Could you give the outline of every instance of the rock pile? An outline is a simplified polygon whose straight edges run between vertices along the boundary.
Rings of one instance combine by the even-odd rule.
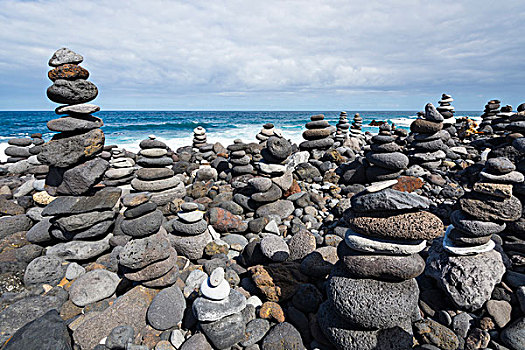
[[[82,195],[88,193],[102,178],[110,163],[96,156],[103,150],[104,142],[104,135],[100,127],[104,125],[101,119],[90,115],[100,110],[98,106],[85,103],[97,98],[98,90],[94,84],[86,80],[89,75],[87,70],[78,65],[84,60],[81,56],[68,49],[64,48],[57,51],[49,61],[49,65],[55,67],[47,74],[54,84],[47,89],[47,96],[54,102],[68,104],[55,109],[56,114],[65,116],[50,121],[46,124],[50,130],[58,132],[51,140],[43,145],[41,151],[38,155],[38,160],[44,164],[49,165],[49,173],[46,180],[47,190],[51,195],[59,194],[64,195]]]
[[[485,106],[484,113],[481,115],[482,121],[477,129],[485,134],[492,134],[493,130],[491,125],[493,120],[497,119],[497,115],[500,111],[500,100],[490,100]]]
[[[167,222],[166,226],[169,233],[172,246],[176,249],[178,253],[192,260],[200,259],[203,255],[204,249],[208,243],[212,240],[208,227],[208,223],[204,218],[203,206],[196,203],[182,203],[181,210],[177,213],[177,217]]]
[[[443,242],[435,242],[429,253],[427,274],[435,279],[438,284],[459,308],[471,311],[479,309],[490,298],[495,285],[500,282],[505,270],[502,255],[494,249],[496,243],[491,239],[494,234],[498,234],[505,230],[507,222],[517,221],[521,217],[522,209],[519,199],[512,195],[512,186],[523,182],[524,178],[522,174],[516,171],[514,164],[505,158],[490,158],[480,173],[480,180],[474,184],[472,192],[468,193],[459,200],[460,209],[453,212],[450,218],[452,223],[447,229]]]
[[[263,143],[267,141],[270,137],[275,135],[275,129],[273,124],[271,123],[266,123],[261,130],[256,136],[256,139],[261,143]]]
[[[512,111],[512,106],[508,105],[501,107],[500,111],[496,116],[496,118],[492,120],[491,125],[492,129],[494,133],[500,135],[506,132],[507,127],[511,124],[510,117],[514,115]]]
[[[414,279],[424,271],[425,263],[418,253],[426,248],[426,240],[435,238],[442,233],[442,225],[440,219],[424,210],[429,209],[429,200],[415,194],[397,191],[386,187],[392,186],[396,181],[389,181],[368,188],[365,192],[352,197],[351,210],[345,211],[344,218],[349,227],[338,226],[335,233],[346,238],[338,246],[339,261],[332,271],[327,287],[328,300],[320,306],[318,320],[321,328],[330,341],[339,349],[407,349],[412,347],[412,322],[420,318],[418,307],[419,287]]]
[[[198,149],[203,146],[207,143],[206,131],[203,127],[199,126],[193,130],[193,147]]]
[[[135,160],[136,156],[132,153],[120,148],[113,148],[109,150],[110,154],[109,162],[110,166],[108,170],[106,171],[103,183],[107,186],[111,186],[115,187],[130,184],[135,177],[135,173],[136,169],[135,164]]]
[[[302,135],[305,140],[299,145],[301,150],[313,151],[314,150],[324,150],[330,148],[334,143],[334,139],[330,137],[333,132],[333,129],[328,122],[324,120],[325,116],[321,114],[317,115],[311,116],[311,121],[306,124],[306,131],[304,131]]]
[[[38,133],[33,133],[30,138],[15,138],[8,140],[8,146],[5,150],[5,155],[9,157],[7,158],[8,168],[8,172],[14,174],[33,174],[38,179],[44,179],[48,173],[49,167],[43,164],[38,160],[37,156],[41,151],[44,141],[42,138],[42,134]]]
[[[224,268],[220,267],[212,271],[209,277],[204,280],[200,287],[201,296],[194,301],[192,306],[193,314],[200,323],[201,329],[214,346],[218,349],[226,349],[245,339],[246,322],[242,313],[246,306],[246,297],[239,292],[230,288],[229,284],[225,279],[225,273]]]
[[[179,269],[177,265],[177,252],[171,245],[166,231],[162,226],[164,216],[155,203],[150,200],[152,196],[148,193],[136,193],[127,195],[122,198],[122,203],[126,208],[123,213],[123,218],[120,222],[120,230],[129,240],[119,252],[119,262],[125,278],[140,283],[145,286],[156,288],[169,286],[175,283],[179,273]]]
[[[231,171],[232,177],[235,177],[254,173],[254,169],[251,163],[251,158],[247,154],[248,145],[244,143],[240,139],[236,139],[233,144],[228,146],[227,149],[229,152],[229,161],[232,166]]]
[[[442,94],[441,100],[438,102],[440,106],[436,108],[439,113],[443,118],[443,130],[448,132],[452,136],[456,136],[456,130],[455,125],[456,121],[454,117],[455,109],[451,104],[454,101],[451,95],[446,94]]]
[[[429,102],[425,107],[425,112],[424,117],[416,119],[411,125],[410,128],[413,134],[413,140],[410,145],[413,149],[409,154],[411,163],[418,165],[426,169],[431,170],[438,168],[446,157],[445,151],[449,148],[443,143],[444,135],[450,138],[450,134],[443,130],[443,117],[439,111]]]
[[[409,161],[408,157],[403,153],[402,147],[397,144],[391,132],[391,125],[384,123],[379,128],[379,134],[372,137],[372,143],[369,151],[365,152],[365,156],[370,165],[366,169],[366,176],[369,182],[381,181],[394,179],[398,177],[402,174],[403,170],[407,168]]]
[[[160,206],[166,205],[173,200],[179,198],[183,198],[186,193],[184,184],[179,177],[175,176],[172,169],[167,168],[167,166],[173,165],[173,160],[168,152],[168,148],[164,142],[157,140],[155,136],[151,135],[148,139],[141,141],[139,145],[141,149],[137,160],[137,164],[142,167],[136,171],[136,178],[132,180],[131,185],[134,190],[138,192],[151,192],[152,195],[150,200]]]
[[[289,141],[282,137],[276,136],[271,136],[266,142],[265,147],[261,150],[262,160],[257,163],[257,169],[259,174],[273,178],[283,176],[287,169],[285,164],[292,151],[292,146]]]
[[[337,131],[336,129],[335,140],[339,146],[343,145],[348,138],[348,131],[350,127],[350,125],[347,118],[347,114],[344,110],[340,114],[338,123],[336,125]]]

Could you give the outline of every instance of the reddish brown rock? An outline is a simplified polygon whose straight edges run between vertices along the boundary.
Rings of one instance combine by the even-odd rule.
[[[280,323],[284,322],[285,320],[284,312],[280,305],[275,302],[264,302],[259,311],[259,316],[264,319],[269,319],[269,320],[273,319]]]
[[[59,79],[73,80],[80,79],[87,79],[89,76],[89,72],[84,68],[78,65],[74,64],[64,64],[53,69],[48,72],[48,76],[50,80],[55,81]]]
[[[247,230],[247,224],[242,221],[241,218],[222,208],[215,207],[210,209],[207,213],[208,219],[209,217],[209,222],[217,232],[243,232]]]
[[[413,176],[402,176],[397,179],[398,183],[392,187],[395,191],[396,190],[403,192],[412,192],[423,187],[424,183],[421,179]]]

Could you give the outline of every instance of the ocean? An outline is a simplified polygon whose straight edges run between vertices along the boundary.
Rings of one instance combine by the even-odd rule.
[[[139,142],[152,134],[166,143],[173,149],[187,145],[191,145],[193,129],[198,126],[205,127],[209,143],[220,142],[224,145],[232,143],[234,139],[239,138],[246,142],[256,142],[255,137],[265,123],[272,123],[281,130],[284,136],[297,143],[302,141],[301,134],[311,115],[323,113],[326,120],[335,125],[339,118],[339,111],[101,111],[94,114],[104,120],[103,130],[106,136],[106,145],[116,144],[137,153]],[[42,133],[45,140],[49,140],[54,133],[50,132],[46,126],[47,121],[59,117],[52,111],[0,111],[0,120],[3,126],[0,130],[0,159],[5,160],[4,150],[7,145],[7,140],[14,137],[26,137],[33,133]],[[417,111],[367,111],[361,112],[347,111],[350,123],[355,113],[359,113],[363,119],[363,131],[377,132],[377,128],[368,125],[372,120],[393,122],[399,127],[408,128],[415,116]],[[478,111],[457,111],[456,117],[465,116],[477,118],[483,113]]]

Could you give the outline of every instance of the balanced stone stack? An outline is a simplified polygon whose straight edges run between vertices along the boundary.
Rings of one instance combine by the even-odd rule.
[[[113,148],[110,150],[111,156],[109,161],[110,167],[105,174],[104,185],[116,187],[125,185],[130,184],[135,177],[135,170],[136,172],[135,161],[133,157],[132,159],[132,154],[124,149]]]
[[[248,174],[253,174],[254,170],[253,166],[251,163],[251,159],[246,152],[248,145],[244,143],[240,139],[236,139],[233,144],[228,146],[227,149],[229,152],[229,161],[232,166],[231,173],[233,177],[241,176]]]
[[[167,232],[162,226],[164,216],[155,203],[151,202],[151,193],[135,193],[126,195],[122,199],[122,203],[126,208],[123,213],[124,218],[120,222],[120,228],[121,232],[132,239],[119,251],[119,263],[126,279],[140,283],[145,286],[157,288],[173,285],[176,281],[179,274],[179,269],[177,263],[177,251],[171,247]]]
[[[350,127],[350,125],[347,118],[347,114],[344,110],[340,114],[338,123],[336,125],[337,131],[336,129],[335,140],[339,146],[342,146],[348,138],[348,131]]]
[[[433,239],[443,233],[440,218],[424,210],[429,208],[429,200],[415,194],[397,191],[389,188],[397,181],[390,181],[371,187],[351,199],[351,209],[345,212],[344,219],[349,227],[337,226],[335,233],[346,238],[339,245],[337,250],[339,261],[332,270],[327,287],[327,301],[322,304],[318,312],[318,320],[322,330],[331,342],[339,349],[351,350],[392,349],[408,349],[412,347],[412,322],[419,320],[420,316],[418,308],[419,289],[415,278],[424,271],[425,262],[418,253],[426,248],[426,239]]]
[[[165,205],[175,199],[184,197],[186,193],[184,184],[179,177],[175,176],[173,170],[166,167],[173,164],[173,160],[169,154],[166,144],[164,142],[157,140],[155,136],[151,135],[148,139],[141,141],[140,146],[141,150],[136,163],[143,168],[136,171],[136,178],[131,181],[131,185],[134,190],[140,192],[152,192],[151,201],[160,206]]]
[[[517,109],[517,113],[512,114],[509,118],[510,124],[506,126],[507,131],[511,132],[512,133],[517,133],[521,134],[520,137],[525,134],[525,104],[520,104]]]
[[[199,126],[193,130],[193,147],[198,149],[203,146],[207,143],[206,131],[203,127]]]
[[[442,94],[441,100],[438,102],[440,107],[437,107],[437,111],[440,113],[443,118],[443,130],[447,131],[451,136],[455,136],[456,132],[455,125],[456,121],[454,117],[455,109],[451,104],[454,101],[451,95],[446,94]]]
[[[267,141],[270,137],[275,135],[275,129],[273,124],[271,123],[266,123],[261,130],[256,136],[256,139],[260,142],[258,143],[263,143]]]
[[[506,130],[510,123],[511,123],[510,118],[510,117],[515,114],[512,112],[512,106],[508,105],[502,107],[501,108],[500,112],[496,115],[496,118],[492,120],[491,125],[492,129],[495,134],[501,134],[505,133]]]
[[[52,120],[47,123],[48,128],[52,131],[58,132],[51,140],[43,145],[41,151],[38,155],[38,160],[50,167],[46,182],[48,192],[52,195],[58,194],[67,195],[82,195],[91,191],[92,187],[100,181],[109,166],[107,161],[96,156],[104,149],[104,134],[100,128],[103,124],[101,119],[90,115],[100,110],[98,106],[85,103],[97,98],[98,90],[94,84],[86,80],[89,75],[87,70],[78,65],[83,61],[83,57],[68,49],[64,48],[55,52],[48,64],[54,68],[47,74],[54,84],[47,89],[47,96],[54,102],[68,104],[55,109],[56,114],[65,116]]]
[[[306,124],[306,131],[304,131],[302,135],[305,140],[300,145],[300,149],[309,151],[318,150],[325,150],[331,147],[334,143],[334,139],[330,137],[334,130],[326,120],[324,120],[325,116],[321,114],[317,115],[311,116],[311,121]]]
[[[385,123],[380,126],[379,130],[379,134],[372,137],[372,143],[369,150],[364,154],[370,165],[366,169],[366,176],[369,182],[381,181],[395,179],[400,176],[407,167],[409,163],[408,157],[402,153],[402,148],[396,143],[394,138],[391,133],[391,128],[389,124]]]
[[[238,343],[245,339],[246,321],[243,316],[242,312],[245,308],[247,303],[245,296],[239,292],[230,288],[229,284],[225,279],[225,272],[223,268],[219,267],[212,272],[208,278],[203,281],[200,287],[201,296],[194,300],[192,307],[193,314],[199,323],[202,330],[207,337],[217,349],[228,349]]]
[[[38,160],[37,156],[41,151],[44,141],[42,138],[42,134],[38,133],[33,133],[30,138],[15,138],[8,140],[8,147],[4,150],[7,157],[7,163],[9,163],[8,170],[10,173],[17,174],[33,174],[38,179],[44,179],[48,173],[49,167],[43,164]]]
[[[358,152],[362,146],[366,144],[365,136],[362,131],[362,127],[363,119],[357,112],[354,116],[352,124],[350,127],[349,138],[350,147]]]
[[[484,113],[481,115],[482,121],[479,126],[478,130],[486,134],[492,134],[493,130],[491,125],[493,120],[497,119],[497,115],[500,111],[500,100],[490,100],[485,106]]]
[[[410,128],[414,135],[410,146],[414,149],[408,154],[412,164],[416,164],[422,167],[430,170],[438,168],[446,156],[445,150],[449,148],[443,143],[444,135],[451,137],[446,131],[442,131],[444,118],[438,110],[429,102],[425,107],[425,111],[424,118],[419,118],[412,122]]]
[[[262,160],[257,163],[257,168],[259,174],[273,178],[283,176],[287,169],[285,164],[292,151],[292,146],[289,141],[282,137],[276,136],[271,136],[266,142],[265,147],[261,150]]]
[[[26,160],[32,155],[30,151],[33,145],[33,140],[30,138],[13,138],[8,140],[8,146],[4,152],[7,157],[8,155],[7,162],[10,163],[14,163],[19,161]]]
[[[447,229],[443,242],[435,242],[429,252],[427,275],[436,279],[439,285],[450,297],[456,305],[460,308],[472,311],[479,309],[490,298],[495,285],[500,282],[505,270],[502,258],[499,252],[494,250],[495,246],[492,236],[505,230],[507,222],[517,221],[522,215],[522,207],[519,199],[513,196],[512,192],[513,184],[522,183],[524,179],[522,174],[516,171],[514,164],[506,158],[490,158],[480,173],[480,180],[474,184],[472,192],[465,195],[459,201],[460,210],[453,211],[450,218],[452,223]]]
[[[167,222],[166,226],[170,234],[170,239],[172,246],[176,249],[178,253],[189,259],[194,260],[200,259],[203,255],[204,249],[208,243],[212,240],[208,227],[208,223],[204,218],[204,214],[200,205],[196,203],[186,202],[181,205],[181,210],[177,213],[177,217]]]

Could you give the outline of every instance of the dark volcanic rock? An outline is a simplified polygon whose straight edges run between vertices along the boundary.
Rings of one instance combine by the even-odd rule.
[[[71,196],[59,197],[45,207],[42,213],[43,216],[65,215],[83,213],[98,210],[107,210],[112,209],[120,198],[122,190],[119,188],[106,188],[97,192],[92,196],[80,197],[82,196]]]
[[[244,339],[245,335],[245,321],[244,321],[241,313],[237,313],[223,318],[214,322],[206,323],[201,323],[201,327],[204,333],[216,348],[221,349],[227,349]]]
[[[17,232],[27,231],[31,228],[33,224],[30,218],[24,214],[14,216],[6,217],[0,217],[0,238],[3,238]]]
[[[47,89],[47,95],[50,100],[57,103],[70,104],[77,104],[89,102],[97,97],[98,93],[97,87],[91,82],[81,79],[72,81],[61,79],[54,81],[54,84]]]
[[[58,167],[68,167],[76,164],[83,159],[89,158],[102,151],[105,138],[101,129],[95,129],[84,133],[75,135],[63,134],[57,134],[48,142],[43,145],[41,153],[37,156],[39,161],[46,164]]]
[[[87,193],[92,187],[94,185],[100,181],[109,167],[109,163],[107,161],[100,158],[95,158],[65,171],[63,175],[62,182],[57,189],[57,193],[65,195],[81,195]]]
[[[121,222],[121,230],[126,234],[133,237],[144,237],[156,233],[159,229],[162,223],[163,219],[163,215],[160,210],[156,210],[149,213],[139,217],[131,219],[127,218]]]
[[[396,210],[423,209],[428,209],[430,202],[427,198],[412,193],[402,192],[390,189],[386,189],[382,191],[372,193],[359,195],[352,197],[352,208],[357,212],[369,212],[373,211]]]
[[[301,336],[298,330],[288,322],[283,322],[285,323],[280,323],[273,327],[266,335],[263,340],[261,350],[271,350],[294,349],[303,349],[305,348],[303,344]]]
[[[522,207],[519,199],[514,196],[503,200],[496,200],[489,198],[480,199],[470,196],[464,196],[459,201],[461,209],[466,213],[474,217],[487,221],[517,221],[521,216]]]
[[[186,306],[186,301],[179,287],[177,286],[173,286],[163,290],[158,294],[155,297],[149,307],[147,313],[147,319],[150,325],[156,329],[161,330],[166,330],[175,326],[182,320]]]

